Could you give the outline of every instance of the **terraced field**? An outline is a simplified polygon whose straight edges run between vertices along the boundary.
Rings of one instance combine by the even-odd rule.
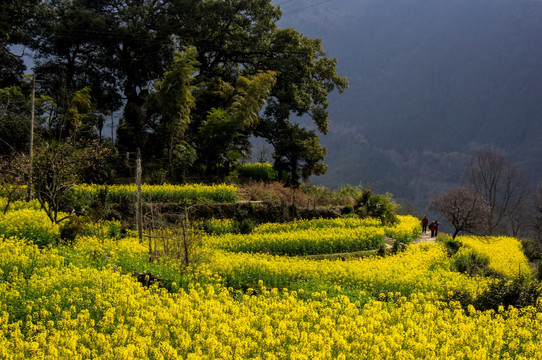
[[[349,219],[299,221],[282,224],[262,224],[246,235],[230,234],[227,221],[222,221],[222,235],[205,235],[194,230],[192,239],[199,239],[198,246],[192,248],[193,263],[187,268],[164,247],[166,243],[156,243],[151,258],[147,242],[140,243],[136,236],[120,236],[120,225],[114,221],[87,223],[72,244],[56,244],[60,228],[51,225],[35,206],[20,203],[0,218],[0,275],[0,359],[413,359],[424,358],[445,359],[541,359],[542,317],[539,300],[531,306],[511,307],[498,306],[493,309],[476,308],[477,302],[499,283],[505,283],[519,277],[526,283],[535,284],[518,240],[504,237],[492,238],[460,237],[461,249],[454,255],[441,243],[415,242],[420,230],[418,219],[402,216],[398,225],[386,227],[373,220]],[[408,244],[405,251],[394,254],[316,259],[310,255],[342,252],[377,251],[386,239],[397,239]],[[488,273],[471,274],[457,271],[457,260],[466,256],[486,257]]]

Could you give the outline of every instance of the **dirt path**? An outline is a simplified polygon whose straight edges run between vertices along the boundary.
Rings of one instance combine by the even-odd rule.
[[[430,231],[425,232],[427,233],[421,233],[419,237],[415,240],[412,243],[416,244],[430,242],[434,242],[436,241],[436,237],[430,237]]]

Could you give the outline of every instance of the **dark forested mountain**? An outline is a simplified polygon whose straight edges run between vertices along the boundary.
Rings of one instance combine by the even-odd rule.
[[[338,58],[339,73],[348,77],[351,89],[330,99],[330,134],[321,138],[328,149],[327,162],[330,166],[326,175],[313,178],[312,182],[334,187],[344,183],[368,185],[378,191],[391,191],[396,198],[413,202],[419,210],[424,209],[428,197],[448,186],[459,181],[466,158],[482,145],[500,151],[517,164],[524,175],[534,183],[542,181],[542,10],[542,2],[530,0],[320,0],[277,0],[283,11],[280,27],[293,27],[308,36],[322,38],[328,56]]]

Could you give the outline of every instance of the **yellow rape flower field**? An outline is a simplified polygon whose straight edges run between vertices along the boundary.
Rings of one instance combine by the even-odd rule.
[[[419,233],[419,221],[412,217],[401,217],[399,224],[387,228],[371,220],[345,219],[262,225],[246,236],[226,234],[204,237],[201,262],[185,269],[174,259],[149,262],[148,248],[134,237],[107,236],[116,223],[102,223],[87,227],[100,234],[79,236],[71,246],[39,246],[16,226],[17,232],[0,236],[0,359],[542,359],[542,315],[540,305],[482,310],[453,300],[453,294],[463,291],[474,298],[488,289],[493,280],[484,276],[472,276],[452,270],[454,258],[441,243],[409,244],[405,251],[383,257],[374,256],[339,260],[315,260],[308,257],[263,253],[257,246],[288,244],[279,236],[293,240],[297,236],[307,242],[335,244],[349,231],[363,241],[374,234],[413,241],[413,234]],[[491,238],[459,237],[462,246],[490,258],[489,267],[505,279],[531,276],[519,240],[506,237]],[[144,287],[131,273],[144,268],[164,281]],[[38,209],[17,209],[28,224],[28,212]],[[36,216],[46,230],[47,219]],[[10,224],[17,220],[10,214]]]

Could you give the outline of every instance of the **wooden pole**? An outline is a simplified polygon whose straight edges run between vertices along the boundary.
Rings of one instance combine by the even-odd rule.
[[[111,140],[113,145],[115,144],[114,133],[114,114],[112,111],[111,116]]]
[[[29,165],[28,188],[28,192],[27,197],[28,201],[32,200],[32,179],[33,175],[32,171],[33,163],[33,142],[34,120],[35,96],[35,87],[36,77],[33,73],[32,80],[31,103],[31,111],[30,126],[29,149]]]
[[[136,218],[139,241],[141,243],[143,242],[142,227],[142,201],[141,178],[142,173],[141,162],[141,152],[139,148],[137,150],[136,169],[136,173],[137,195],[136,214]]]

